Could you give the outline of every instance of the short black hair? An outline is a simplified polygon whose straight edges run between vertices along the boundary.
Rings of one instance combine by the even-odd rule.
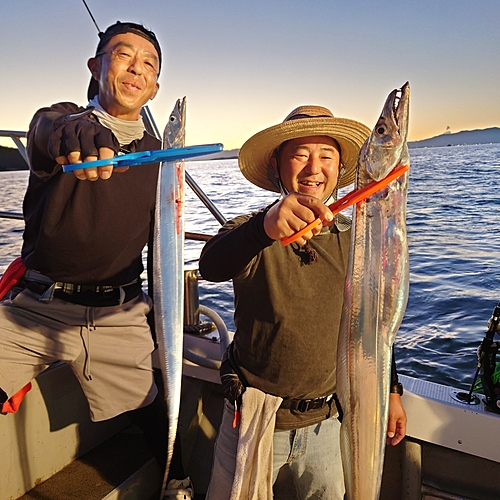
[[[149,41],[155,48],[159,57],[159,67],[158,74],[160,73],[162,61],[161,49],[155,33],[138,24],[129,22],[123,22],[117,21],[116,23],[110,26],[103,32],[99,32],[99,36],[100,40],[96,50],[96,57],[100,55],[107,44],[115,35],[127,33],[132,33],[141,37]],[[98,83],[92,76],[88,90],[88,99],[91,100],[98,94]]]

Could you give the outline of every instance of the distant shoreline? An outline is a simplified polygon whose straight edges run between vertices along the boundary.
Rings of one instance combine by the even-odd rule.
[[[0,172],[5,171],[17,171],[28,170],[28,166],[16,148],[0,146]],[[212,154],[198,157],[194,160],[201,161],[207,161],[231,159],[237,159],[239,150],[238,149],[234,149]]]
[[[441,147],[465,145],[474,145],[496,143],[500,143],[500,130],[499,126],[480,130],[463,131],[455,133],[447,133],[424,140],[407,142],[410,149],[432,147]],[[28,166],[16,148],[0,146],[0,171],[11,171],[28,170]],[[238,159],[239,149],[233,149],[196,158],[196,161],[206,161],[232,159]]]
[[[418,141],[407,142],[410,149],[415,148],[452,146],[465,145],[487,144],[494,143],[500,143],[500,127],[492,127],[488,129],[464,131],[453,133],[445,133],[431,138]]]

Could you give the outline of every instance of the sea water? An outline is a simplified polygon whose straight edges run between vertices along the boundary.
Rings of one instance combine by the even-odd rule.
[[[470,387],[477,363],[476,350],[484,335],[491,313],[500,300],[500,199],[497,186],[500,173],[500,144],[412,149],[407,213],[408,237],[410,256],[410,293],[406,313],[398,334],[395,347],[398,371],[404,374],[465,389]],[[276,195],[253,186],[240,173],[236,160],[186,162],[186,170],[213,202],[226,219],[255,210],[272,202]],[[230,330],[234,329],[232,286],[230,282],[212,283],[199,280],[200,302],[218,313],[224,320]],[[221,226],[191,190],[186,188],[186,231],[214,235]],[[23,172],[0,172],[0,211],[20,212],[28,173]],[[19,255],[22,242],[22,221],[0,219],[0,274],[4,271],[10,261]],[[196,268],[203,242],[187,240],[185,252],[186,268]]]

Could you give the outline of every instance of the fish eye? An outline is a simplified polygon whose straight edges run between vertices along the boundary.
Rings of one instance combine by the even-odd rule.
[[[386,130],[385,127],[381,126],[380,125],[377,129],[377,133],[381,135],[385,133]]]

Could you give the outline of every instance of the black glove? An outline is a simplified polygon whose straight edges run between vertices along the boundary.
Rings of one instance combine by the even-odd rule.
[[[227,350],[223,356],[220,371],[220,375],[224,396],[228,401],[234,404],[235,401],[241,401],[239,399],[245,390],[245,387],[234,370],[228,358]]]
[[[53,123],[53,131],[49,138],[48,145],[48,152],[51,158],[55,159],[61,156],[68,156],[69,152],[80,151],[83,159],[89,156],[99,156],[98,153],[99,148],[106,147],[111,149],[117,154],[120,148],[119,142],[114,135],[111,130],[103,126],[98,122],[90,117],[93,108],[89,108],[82,112],[59,117]]]

